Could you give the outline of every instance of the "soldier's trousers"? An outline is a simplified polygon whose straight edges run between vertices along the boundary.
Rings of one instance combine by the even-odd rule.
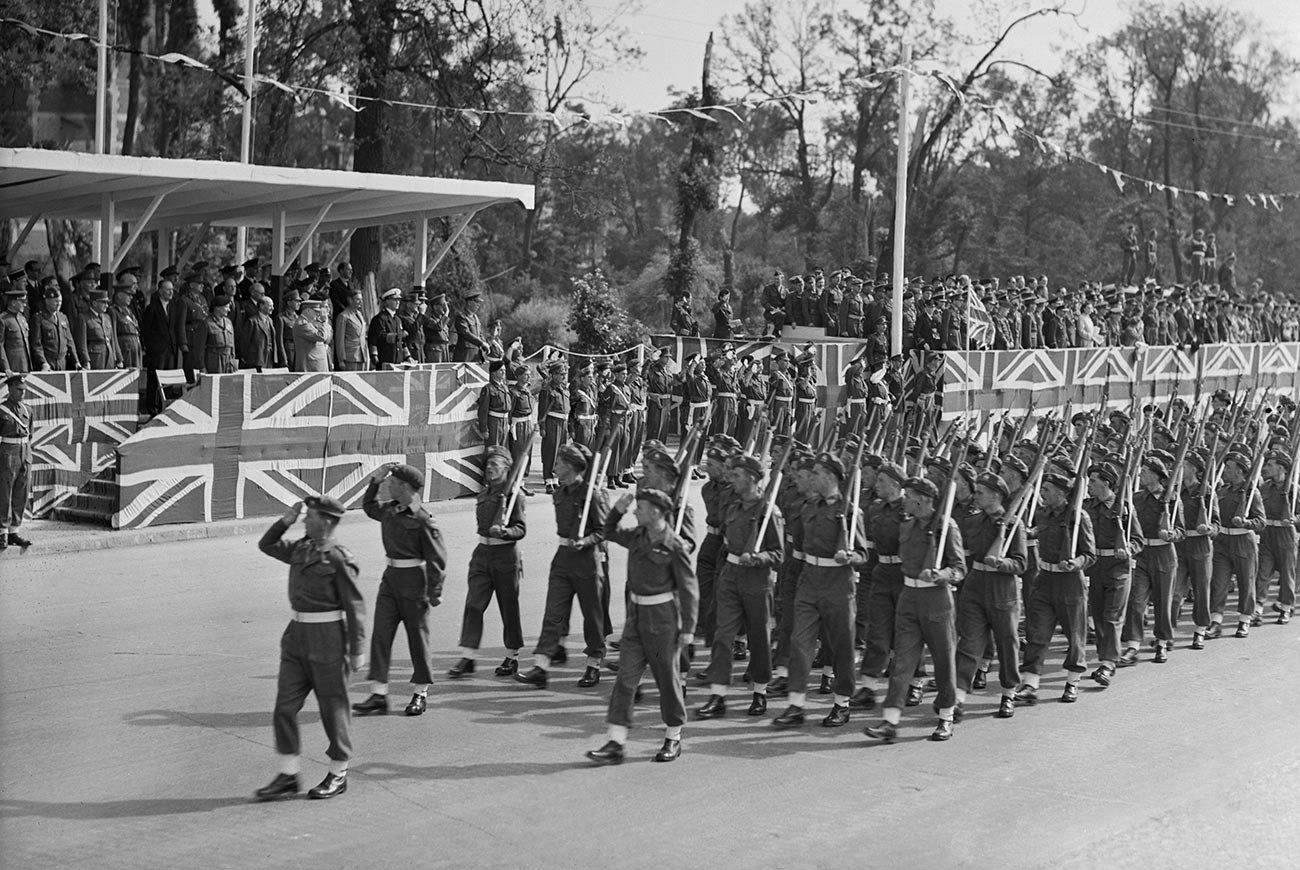
[[[856,607],[855,588],[855,571],[851,566],[821,567],[805,564],[800,574],[795,595],[788,684],[790,693],[802,693],[806,691],[816,641],[823,632],[829,646],[834,670],[834,692],[845,697],[853,695],[855,684],[853,634]]]
[[[774,666],[788,667],[790,662],[792,636],[794,621],[794,602],[799,576],[804,562],[788,555],[778,571],[774,608],[776,624],[775,639],[773,643],[773,660]]]
[[[606,628],[604,617],[605,606],[599,564],[599,547],[593,546],[585,548],[560,547],[552,559],[549,575],[543,625],[534,653],[554,657],[563,636],[567,635],[573,600],[577,598],[583,619],[583,632],[587,656],[599,659],[604,657]]]
[[[723,398],[716,401],[713,414],[708,431],[709,436],[722,434],[734,436],[735,432],[737,416],[737,407],[736,400]]]
[[[1140,647],[1146,642],[1145,623],[1148,602],[1154,606],[1155,616],[1154,634],[1157,641],[1171,641],[1173,637],[1172,618],[1173,584],[1177,561],[1174,546],[1168,543],[1161,545],[1148,545],[1135,559],[1124,628],[1121,639],[1126,646]]]
[[[723,540],[720,534],[709,532],[705,536],[697,552],[696,572],[699,589],[699,608],[697,626],[697,634],[704,644],[711,646],[713,642],[716,620],[715,595],[715,584],[723,554]]]
[[[26,461],[21,453],[15,450],[0,451],[0,527],[16,530],[22,523],[29,495],[29,483],[30,463]]]
[[[653,605],[639,605],[629,600],[619,651],[620,655],[619,668],[610,698],[607,720],[612,725],[630,726],[632,722],[636,690],[647,667],[652,673],[659,694],[661,718],[666,726],[681,726],[685,720],[684,694],[678,663],[678,641],[680,626],[678,604],[675,600]]]
[[[713,636],[711,661],[706,671],[706,682],[711,685],[730,685],[733,667],[732,644],[744,626],[748,626],[749,672],[754,684],[766,684],[771,678],[772,658],[768,629],[772,605],[771,569],[764,567],[746,567],[722,561],[714,588],[716,607],[716,625]]]
[[[1088,592],[1089,613],[1095,626],[1097,655],[1102,662],[1116,663],[1119,657],[1122,630],[1125,620],[1131,582],[1130,563],[1104,556],[1098,558],[1088,573],[1090,582]]]
[[[1172,627],[1177,627],[1182,602],[1190,588],[1193,594],[1193,625],[1202,628],[1208,627],[1210,620],[1211,551],[1207,546],[1202,553],[1194,551],[1184,541],[1175,545],[1177,562],[1175,569],[1173,597],[1170,610]]]
[[[956,629],[954,600],[950,586],[944,585],[917,588],[904,585],[899,596],[895,618],[894,661],[891,667],[889,685],[884,707],[902,709],[914,673],[928,646],[934,666],[938,690],[935,703],[940,709],[956,706],[955,666]]]
[[[1065,670],[1076,673],[1086,671],[1087,585],[1082,571],[1067,573],[1040,571],[1030,598],[1026,603],[1025,623],[1026,633],[1026,647],[1022,669],[1024,673],[1040,674],[1055,630],[1059,626],[1067,641],[1067,650],[1063,665]]]
[[[1017,631],[1019,618],[1018,581],[1016,575],[991,573],[977,570],[967,575],[956,602],[957,650],[957,687],[969,692],[972,687],[974,675],[987,653],[990,631],[998,654],[1000,686],[1005,690],[1014,690],[1020,684],[1019,661],[1019,645]]]
[[[1257,536],[1253,532],[1243,535],[1226,536],[1222,534],[1216,539],[1212,564],[1210,611],[1214,614],[1224,614],[1230,584],[1235,574],[1238,596],[1238,613],[1242,621],[1248,621],[1253,613],[1255,605],[1255,586],[1257,574]]]
[[[309,693],[316,693],[322,723],[329,742],[326,756],[335,761],[349,760],[352,750],[349,731],[350,711],[348,702],[346,641],[343,621],[327,623],[308,623],[290,622],[282,635],[280,661],[273,718],[273,729],[277,752],[283,755],[301,755],[301,738],[297,717]]]
[[[671,417],[671,404],[666,400],[656,400],[650,397],[647,401],[647,410],[645,438],[651,440],[666,441],[669,430],[669,421]]]
[[[645,437],[645,412],[638,410],[633,410],[628,414],[621,457],[621,467],[624,472],[628,472],[635,468],[638,462]]]
[[[387,567],[375,600],[368,679],[381,683],[388,683],[392,650],[398,625],[404,626],[413,669],[412,684],[423,685],[432,683],[430,649],[429,605],[420,603],[427,589],[424,568],[403,568]]]
[[[424,345],[424,353],[425,361],[429,363],[442,363],[450,361],[449,345],[445,344],[433,344],[429,343]]]
[[[861,673],[866,677],[883,678],[889,670],[890,658],[894,643],[895,629],[895,616],[902,591],[904,587],[901,566],[894,564],[877,564],[872,571],[872,580],[867,600],[867,621],[864,650],[861,665]]]
[[[1278,576],[1278,605],[1291,610],[1295,607],[1296,587],[1297,535],[1294,526],[1283,527],[1266,527],[1261,536],[1255,594],[1257,607],[1262,607],[1267,600],[1272,575],[1276,569]]]
[[[567,422],[565,418],[547,415],[543,420],[542,424],[541,441],[542,470],[544,481],[551,482],[556,479],[555,464],[559,449],[566,443],[566,428]]]
[[[502,621],[504,646],[509,650],[519,650],[524,646],[519,606],[519,593],[522,564],[515,544],[497,545],[478,544],[473,552],[468,569],[468,591],[463,615],[460,646],[467,649],[478,650],[482,638],[484,612],[495,594]]]

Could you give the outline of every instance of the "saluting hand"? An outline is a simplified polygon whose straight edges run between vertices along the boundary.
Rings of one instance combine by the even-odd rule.
[[[633,502],[635,498],[634,493],[624,493],[615,504],[615,509],[621,512],[626,512]]]
[[[285,524],[291,526],[297,521],[301,514],[305,504],[301,501],[297,501],[281,518]]]

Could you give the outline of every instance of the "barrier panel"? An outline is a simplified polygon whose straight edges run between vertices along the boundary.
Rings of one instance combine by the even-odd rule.
[[[30,516],[45,517],[98,473],[112,466],[116,455],[115,448],[137,430],[139,396],[145,378],[139,370],[96,370],[92,371],[50,371],[28,373],[26,402],[31,410],[33,420]]]
[[[297,500],[318,493],[334,496],[350,508],[360,506],[367,476],[382,462],[402,461],[425,471],[425,500],[436,502],[480,490],[482,443],[474,436],[475,406],[487,372],[478,364],[440,364],[434,367],[399,371],[297,374],[244,372],[208,377],[119,446],[119,506],[112,523],[119,528],[275,515]]]

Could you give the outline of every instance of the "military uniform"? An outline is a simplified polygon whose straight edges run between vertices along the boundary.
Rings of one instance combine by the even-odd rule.
[[[1256,585],[1255,613],[1260,614],[1267,599],[1274,570],[1278,576],[1278,595],[1275,609],[1289,616],[1295,607],[1296,587],[1297,531],[1292,511],[1285,477],[1282,481],[1266,480],[1261,485],[1260,490],[1265,516],[1265,527],[1261,534]],[[1288,468],[1291,460],[1283,454],[1277,454]]]
[[[92,310],[86,317],[78,321],[75,337],[79,356],[83,358],[85,367],[94,370],[117,368],[120,357],[117,347],[115,332],[111,316],[106,312],[99,314]]]
[[[375,693],[386,696],[394,638],[399,624],[405,628],[413,671],[411,683],[423,688],[432,682],[430,647],[429,610],[440,602],[446,570],[446,547],[441,533],[432,517],[422,505],[413,510],[394,501],[379,502],[380,480],[372,477],[363,496],[363,509],[368,517],[379,522],[386,563],[376,597],[374,628],[370,651],[371,661],[367,678],[376,684]]]
[[[555,469],[555,462],[560,450],[567,441],[567,430],[570,411],[569,385],[561,377],[550,376],[537,395],[538,424],[541,431],[542,471],[544,480],[550,487],[558,484]]]
[[[1244,491],[1244,484],[1235,486],[1224,483],[1218,488],[1217,495],[1219,514],[1222,523],[1215,541],[1212,569],[1210,600],[1211,623],[1222,623],[1230,583],[1235,575],[1238,594],[1237,603],[1240,623],[1248,625],[1256,606],[1255,591],[1257,572],[1259,535],[1266,527],[1263,504],[1258,488],[1247,495]],[[1243,526],[1231,526],[1234,517],[1242,517],[1245,521]]]
[[[1174,546],[1160,534],[1170,532],[1164,497],[1144,489],[1135,495],[1133,501],[1135,518],[1143,540],[1142,550],[1134,560],[1132,581],[1121,640],[1127,649],[1139,649],[1145,644],[1146,612],[1149,603],[1155,608],[1155,637],[1157,644],[1172,644],[1173,638],[1172,614],[1173,586],[1177,560]]]
[[[713,414],[708,432],[709,436],[722,434],[734,436],[738,409],[738,386],[734,365],[714,365],[710,373],[710,379],[714,387],[713,398]]]
[[[701,486],[701,497],[705,506],[706,534],[700,544],[696,564],[696,574],[699,592],[699,608],[698,625],[701,638],[705,644],[712,645],[715,625],[715,583],[723,553],[722,524],[728,505],[734,497],[732,489],[723,479],[711,477]]]
[[[6,375],[27,373],[33,370],[29,323],[21,313],[5,311],[0,314],[0,360],[3,364],[3,373]],[[17,298],[24,291],[10,291],[0,299]]]
[[[112,317],[117,338],[122,368],[140,368],[143,364],[143,353],[140,336],[140,328],[138,318],[130,306],[114,305],[109,311]]]
[[[495,594],[502,619],[504,646],[515,655],[524,645],[519,606],[519,587],[523,564],[515,543],[526,535],[525,500],[522,496],[516,499],[511,517],[503,517],[502,513],[511,496],[504,483],[485,486],[476,497],[476,519],[479,541],[471,556],[468,569],[468,588],[462,622],[460,641],[463,657],[472,660],[472,653],[478,650],[482,638],[484,612]],[[501,527],[496,536],[491,532],[498,523]]]
[[[506,446],[510,428],[511,392],[504,382],[491,380],[481,389],[477,407],[477,419],[479,430],[483,434],[485,446]]]
[[[664,442],[668,435],[671,415],[673,383],[667,369],[667,357],[665,353],[650,363],[645,368],[644,377],[646,389],[647,414],[645,438]]]
[[[218,317],[214,315],[208,317],[195,333],[195,339],[198,350],[202,355],[202,370],[209,374],[219,374],[232,373],[237,370],[235,355],[236,349],[234,328],[228,317]]]
[[[1103,667],[1113,670],[1119,660],[1122,628],[1125,621],[1132,579],[1130,550],[1134,537],[1131,516],[1121,516],[1114,507],[1120,496],[1115,495],[1111,505],[1090,497],[1083,502],[1089,516],[1095,538],[1096,560],[1088,569],[1088,595],[1089,613],[1095,629],[1097,655]],[[1041,564],[1050,560],[1040,549],[1040,579],[1042,575]]]
[[[25,403],[7,398],[0,406],[0,548],[11,543],[26,546],[22,540],[13,540],[23,521],[30,493],[30,472],[32,461],[32,415]]]
[[[394,312],[383,309],[372,318],[367,328],[367,341],[376,362],[376,369],[382,370],[385,365],[398,365],[407,359],[406,330],[401,318]]]
[[[77,364],[71,327],[66,315],[62,311],[49,312],[41,310],[32,316],[30,323],[30,332],[33,367],[37,370],[47,369],[57,371],[75,369]]]
[[[293,615],[281,639],[280,661],[273,724],[277,753],[295,761],[302,751],[297,716],[308,694],[315,692],[324,729],[329,740],[327,757],[344,768],[352,753],[347,688],[348,656],[358,656],[363,653],[365,636],[365,606],[356,584],[359,570],[352,553],[333,541],[323,544],[306,537],[291,543],[281,540],[290,526],[282,518],[271,525],[258,544],[262,552],[289,565],[288,596]],[[298,790],[294,771],[292,791]],[[258,797],[276,797],[272,792]]]
[[[1018,577],[1026,568],[1027,549],[1023,530],[1017,525],[1008,532],[1005,511],[993,515],[977,511],[959,521],[969,567],[956,602],[956,613],[958,640],[956,655],[958,699],[971,691],[975,673],[983,663],[991,634],[998,654],[1000,683],[1004,698],[1011,697],[1020,685],[1018,627],[1020,615]],[[995,550],[1003,540],[1009,541],[1005,554],[1000,556]]]
[[[1087,580],[1084,573],[1094,565],[1097,549],[1091,517],[1087,511],[1080,511],[1077,540],[1072,549],[1071,537],[1075,516],[1066,503],[1054,509],[1040,507],[1034,520],[1035,539],[1040,560],[1039,573],[1026,602],[1025,615],[1026,648],[1021,672],[1035,699],[1045,659],[1055,629],[1059,626],[1066,639],[1067,647],[1063,666],[1067,673],[1067,682],[1076,686],[1086,667],[1086,639],[1088,612]],[[1077,558],[1079,567],[1067,569],[1066,561]],[[1030,700],[1018,694],[1017,700]]]
[[[579,384],[573,387],[571,397],[569,428],[572,441],[594,451],[597,446],[595,442],[596,423],[598,418],[597,404],[591,387]]]

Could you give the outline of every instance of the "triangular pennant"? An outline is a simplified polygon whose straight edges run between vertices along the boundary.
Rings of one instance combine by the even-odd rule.
[[[1249,205],[1254,206],[1256,205],[1256,201],[1255,197],[1247,193],[1244,197]]]
[[[1154,183],[1154,187],[1161,192],[1165,192],[1167,189],[1165,184],[1156,182],[1158,183]]]
[[[179,64],[189,67],[206,70],[212,69],[208,65],[182,53],[176,52],[170,52],[157,58],[164,63]]]
[[[1178,198],[1179,194],[1183,191],[1179,188],[1171,186],[1168,189],[1172,195],[1173,198]]]
[[[1235,205],[1235,196],[1224,194],[1223,198],[1227,206],[1231,207]]]
[[[1208,193],[1204,191],[1196,191],[1195,194],[1196,196],[1206,202],[1210,201],[1210,197]]]
[[[1112,178],[1120,194],[1123,195],[1125,188],[1125,183],[1123,174],[1116,170],[1112,170],[1111,173]]]
[[[1144,180],[1143,183],[1145,187],[1148,194],[1152,193],[1153,189],[1155,186],[1153,182],[1149,180]]]

